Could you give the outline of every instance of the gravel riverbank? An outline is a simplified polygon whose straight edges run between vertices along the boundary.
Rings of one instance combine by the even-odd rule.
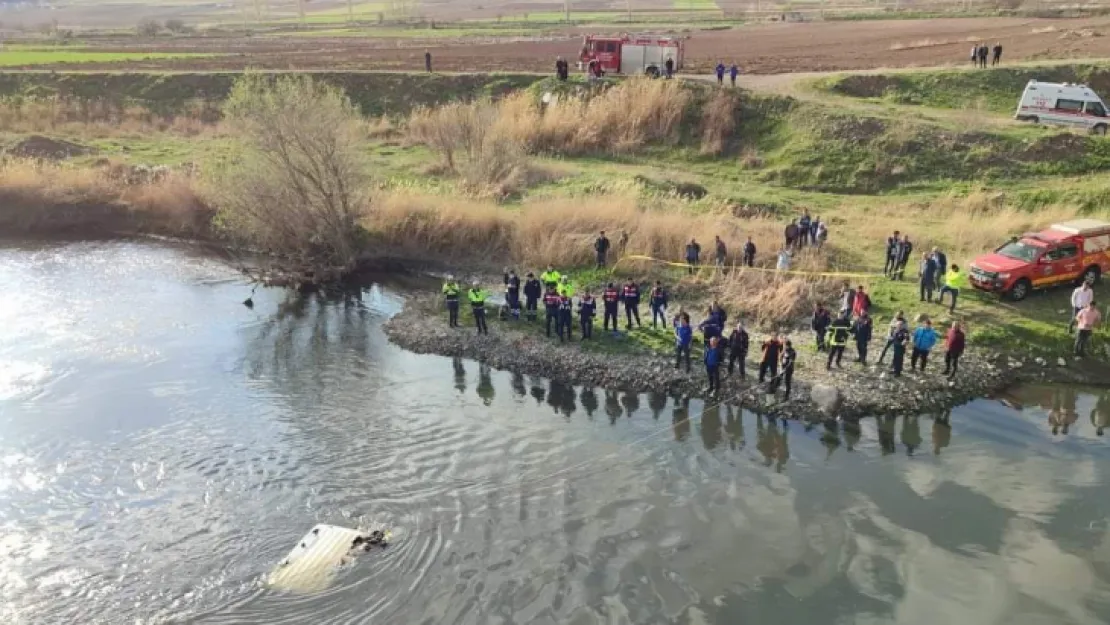
[[[810,348],[811,333],[796,333],[793,337],[799,356],[791,399],[784,398],[781,386],[775,396],[757,382],[759,346],[766,336],[753,331],[746,379],[722,373],[722,391],[716,399],[769,414],[788,418],[841,417],[939,412],[1021,381],[1108,384],[1110,373],[1102,362],[1075,361],[1069,358],[1050,362],[1042,358],[1024,360],[1020,357],[971,348],[962,356],[959,378],[951,382],[943,374],[943,346],[934,350],[927,374],[910,371],[908,353],[902,377],[887,374],[891,357],[888,353],[884,367],[873,364],[882,346],[881,340],[873,341],[868,366],[857,363],[853,346],[846,351],[842,369],[825,370],[825,355]],[[612,352],[581,348],[578,340],[564,344],[544,336],[525,321],[499,321],[493,306],[488,314],[490,335],[481,337],[474,330],[468,310],[461,311],[462,328],[449,328],[439,296],[421,295],[410,297],[403,311],[384,325],[390,340],[410,351],[478,360],[497,369],[551,378],[564,383],[636,392],[664,392],[677,396],[705,397],[706,381],[704,366],[695,361],[689,374],[675,369],[672,354],[641,349]]]

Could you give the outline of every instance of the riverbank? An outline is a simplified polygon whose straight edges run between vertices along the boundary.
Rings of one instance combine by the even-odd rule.
[[[825,371],[826,354],[812,348],[811,333],[800,328],[790,334],[799,355],[792,396],[787,400],[781,387],[775,395],[767,394],[766,384],[758,384],[759,346],[767,334],[751,330],[751,349],[746,363],[747,377],[729,376],[722,368],[722,391],[714,399],[782,418],[847,417],[939,413],[1021,382],[1062,382],[1104,386],[1110,378],[1110,370],[1103,361],[1060,358],[1053,362],[1044,358],[973,347],[962,357],[959,377],[952,381],[943,376],[943,347],[933,351],[927,373],[912,372],[907,361],[901,377],[889,374],[890,353],[881,367],[874,363],[882,347],[882,339],[873,340],[867,367],[856,362],[854,345],[846,351],[842,368]],[[662,392],[678,396],[707,398],[705,370],[696,352],[690,373],[675,369],[673,356],[662,344],[656,349],[641,348],[643,341],[628,340],[626,349],[607,349],[581,340],[576,325],[574,342],[565,343],[543,336],[542,317],[535,322],[498,320],[495,307],[489,307],[489,336],[476,335],[468,310],[460,313],[461,328],[448,328],[440,297],[428,294],[410,296],[402,312],[383,325],[387,335],[395,344],[414,352],[473,359],[505,371],[546,377],[568,384],[633,392]],[[631,335],[653,332],[636,328]],[[595,328],[595,339],[602,333]]]

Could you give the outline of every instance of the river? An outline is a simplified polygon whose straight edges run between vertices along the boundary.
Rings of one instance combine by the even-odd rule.
[[[0,253],[0,623],[29,623],[685,623],[1106,623],[1110,618],[1110,450],[1094,424],[1110,418],[1110,394],[1063,387],[1024,387],[1002,400],[982,399],[944,414],[815,425],[775,422],[727,406],[579,388],[490,370],[474,362],[410,354],[390,345],[378,326],[402,304],[397,288],[372,285],[348,301],[293,300],[279,290],[259,290],[252,310],[240,304],[250,290],[233,270],[212,259],[179,248],[133,243],[7,246]],[[261,581],[308,529],[319,522],[348,526],[383,523],[396,529],[391,548],[359,557],[322,593],[296,596],[267,589]]]

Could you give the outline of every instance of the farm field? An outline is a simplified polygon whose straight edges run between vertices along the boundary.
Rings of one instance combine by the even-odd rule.
[[[516,22],[503,24],[456,22],[413,28],[395,25],[262,33],[268,36],[167,36],[151,38],[106,34],[82,38],[80,45],[89,63],[105,63],[116,69],[161,67],[177,71],[235,70],[250,67],[286,70],[423,70],[423,50],[432,52],[435,70],[449,72],[494,71],[521,72],[549,72],[556,56],[576,57],[582,34],[614,26],[546,26],[531,30]],[[743,24],[724,29],[702,30],[694,23],[647,30],[687,33],[687,73],[705,73],[719,61],[739,63],[745,74],[769,74],[951,65],[962,67],[973,42],[1000,42],[1004,48],[1003,62],[1110,57],[1110,31],[1110,17],[1060,18],[984,18]],[[25,57],[21,50],[0,51],[0,64],[7,67],[60,68],[76,59],[71,55]],[[91,51],[135,56],[91,56]]]

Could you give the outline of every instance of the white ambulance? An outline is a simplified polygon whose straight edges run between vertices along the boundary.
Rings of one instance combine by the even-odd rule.
[[[1063,83],[1050,83],[1031,80],[1025,87],[1014,118],[1020,121],[1058,125],[1087,130],[1096,134],[1105,135],[1110,124],[1106,105],[1097,94],[1086,85]]]

